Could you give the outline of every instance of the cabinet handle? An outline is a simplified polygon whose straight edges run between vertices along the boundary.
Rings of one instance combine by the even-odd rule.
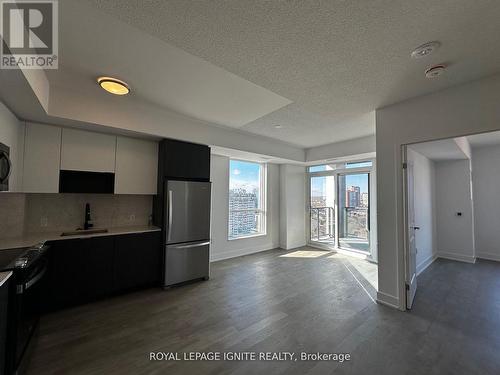
[[[172,214],[173,195],[173,191],[171,190],[169,190],[168,195],[168,240],[172,239],[171,238],[172,219],[173,213]]]

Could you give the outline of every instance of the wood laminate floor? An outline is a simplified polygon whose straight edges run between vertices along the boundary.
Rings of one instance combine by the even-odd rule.
[[[114,298],[45,316],[41,322],[40,335],[28,370],[28,374],[107,374],[299,374],[500,374],[500,266],[497,262],[479,261],[474,265],[438,259],[418,278],[419,288],[413,310],[405,313],[374,303],[376,284],[376,266],[354,258],[308,248],[297,251],[274,250],[214,263],[210,280],[165,291],[149,290]],[[172,352],[314,352],[350,352],[351,360],[345,363],[308,361],[149,361],[150,352]]]

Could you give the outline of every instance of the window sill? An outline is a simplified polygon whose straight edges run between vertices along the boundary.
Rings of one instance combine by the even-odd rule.
[[[232,238],[228,238],[228,241],[233,241],[237,240],[253,238],[258,237],[266,236],[268,234],[266,233],[257,233],[255,234],[254,234],[243,236]]]

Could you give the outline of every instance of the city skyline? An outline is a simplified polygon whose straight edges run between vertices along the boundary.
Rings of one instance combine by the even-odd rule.
[[[262,216],[258,211],[259,207],[261,166],[260,164],[235,160],[230,160],[229,202],[229,223],[228,228],[229,234],[229,238],[235,238],[249,235],[257,233],[261,230]]]
[[[345,175],[345,183],[346,187],[353,186],[359,186],[361,194],[368,193],[368,179],[366,174],[352,174],[350,175]],[[319,177],[315,177],[311,178],[311,197],[318,197],[325,196],[329,193],[326,191],[326,184],[327,178],[335,178],[332,176],[323,176]]]

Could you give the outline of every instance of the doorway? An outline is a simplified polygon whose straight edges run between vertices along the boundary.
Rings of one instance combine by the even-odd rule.
[[[335,234],[336,230],[335,195],[335,175],[328,175],[326,176],[310,176],[310,241],[328,246],[336,247]]]
[[[357,253],[370,258],[372,254],[371,247],[371,180],[373,161],[369,161],[328,164],[309,168],[309,241],[311,245],[332,250],[344,250]]]
[[[338,231],[339,235],[339,247],[345,249],[370,253],[370,217],[369,213],[370,209],[370,191],[369,187],[370,181],[370,173],[364,172],[362,173],[342,173],[338,174],[338,209],[339,227]]]

